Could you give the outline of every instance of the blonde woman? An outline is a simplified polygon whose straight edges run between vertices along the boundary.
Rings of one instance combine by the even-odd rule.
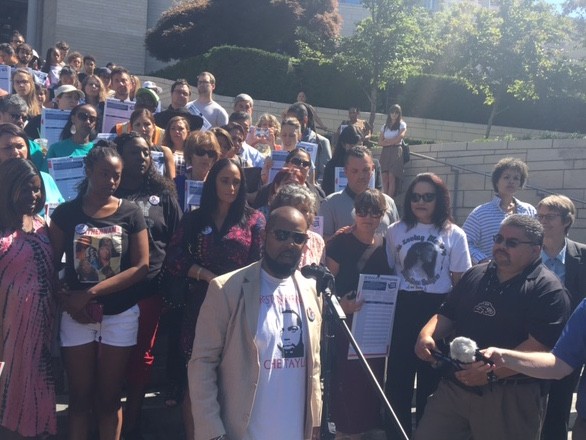
[[[35,87],[34,79],[28,69],[24,68],[18,68],[13,71],[12,78],[12,86],[16,94],[26,101],[28,108],[28,114],[30,118],[37,116],[41,114],[41,105],[38,100]]]

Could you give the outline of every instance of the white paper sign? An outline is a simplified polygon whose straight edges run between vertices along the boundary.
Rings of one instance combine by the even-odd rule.
[[[279,150],[281,151],[273,151],[271,154],[272,163],[272,167],[275,168],[279,169],[284,168],[286,159],[289,154],[289,152],[284,150]]]
[[[48,164],[49,172],[55,181],[62,195],[66,201],[74,199],[78,195],[77,186],[85,178],[84,161],[84,157],[62,157],[60,158],[52,158],[48,159]]]
[[[11,83],[11,67],[6,65],[0,65],[0,89],[6,90],[5,91],[9,94],[11,94],[12,90]]]
[[[115,133],[98,133],[96,139],[101,140],[113,141],[117,136],[117,134]]]
[[[123,102],[117,99],[110,99],[112,98],[106,100],[104,108],[102,130],[105,132],[110,132],[113,127],[118,123],[123,123],[128,122],[135,107],[135,102],[131,101],[125,101]]]
[[[150,152],[152,163],[153,161],[153,166],[155,166],[157,171],[159,174],[164,175],[165,171],[165,162],[164,153],[160,151],[152,151]]]
[[[70,115],[70,111],[42,108],[41,125],[41,130],[40,137],[43,138],[48,139],[48,146],[60,141],[60,137]]]
[[[185,197],[184,202],[185,212],[192,210],[200,206],[203,187],[204,181],[185,180]]]
[[[399,283],[398,276],[365,274],[360,274],[356,300],[365,300],[361,310],[353,314],[352,333],[366,358],[388,357],[390,347]],[[357,355],[350,345],[348,355],[348,359],[356,359]]]
[[[313,224],[310,229],[321,236],[323,236],[323,224],[324,220],[323,216],[315,216]]]
[[[200,112],[193,102],[191,104],[186,107],[189,113],[201,117],[203,120],[203,127],[199,130],[203,132],[207,131],[212,128],[212,124],[206,119],[202,112]]]
[[[342,191],[347,185],[347,177],[343,167],[335,167],[335,173],[334,192]],[[375,189],[375,173],[373,172],[368,185],[370,189]]]

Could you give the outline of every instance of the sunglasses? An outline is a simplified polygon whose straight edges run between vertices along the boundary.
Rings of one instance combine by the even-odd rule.
[[[423,194],[413,193],[410,196],[410,201],[414,203],[418,202],[422,200],[427,203],[429,203],[435,200],[436,198],[436,193],[427,193]]]
[[[513,238],[509,238],[505,239],[501,234],[496,234],[493,238],[494,243],[498,244],[502,244],[504,243],[505,248],[515,248],[522,244],[536,245],[538,244],[531,241],[523,241]]]
[[[290,163],[294,165],[295,166],[300,167],[307,168],[311,165],[311,161],[302,160],[302,159],[295,157],[290,160]]]
[[[16,113],[10,113],[10,116],[13,121],[17,121],[19,120],[26,121],[28,120],[28,116],[24,114]]]
[[[94,124],[97,120],[97,117],[89,114],[85,112],[78,112],[77,114],[77,118],[81,121],[85,122],[86,121],[90,121],[88,122]]]
[[[300,245],[305,243],[308,239],[308,235],[303,233],[283,230],[279,229],[275,229],[271,231],[277,240],[283,242],[291,239],[296,245]]]
[[[200,149],[196,149],[194,152],[194,154],[200,157],[202,157],[206,155],[210,158],[212,159],[217,158],[217,153],[213,150]]]
[[[379,210],[378,210],[358,209],[360,210],[355,210],[356,216],[364,218],[364,217],[369,216],[372,218],[379,218],[383,216],[384,212],[380,210]]]

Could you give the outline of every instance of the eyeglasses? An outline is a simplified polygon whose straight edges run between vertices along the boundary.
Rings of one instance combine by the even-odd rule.
[[[202,157],[206,155],[210,158],[214,159],[217,158],[217,154],[216,151],[212,150],[202,149],[196,149],[194,152],[194,154],[200,157]]]
[[[209,81],[197,81],[198,86],[199,85],[210,84],[212,83]]]
[[[505,248],[515,248],[522,244],[534,245],[538,245],[537,243],[530,241],[522,241],[515,238],[506,238],[504,237],[500,234],[496,234],[493,238],[494,243],[498,244],[502,244],[504,243]]]
[[[277,240],[283,242],[291,239],[296,245],[300,245],[305,243],[308,239],[308,235],[303,233],[283,230],[279,229],[275,229],[271,231]]]
[[[302,159],[295,157],[290,160],[290,163],[294,165],[295,166],[300,167],[307,168],[311,165],[311,161],[302,160]]]
[[[87,86],[99,88],[100,87],[98,83],[93,82],[89,82],[85,85]]]
[[[85,112],[79,112],[77,113],[77,117],[80,121],[84,122],[89,121],[89,123],[93,124],[94,123],[97,121],[97,117],[89,114]]]
[[[10,116],[13,121],[16,121],[21,120],[25,122],[28,120],[28,116],[26,114],[14,113],[9,113]]]
[[[20,45],[26,43],[24,42],[26,41],[22,40],[14,39],[16,40],[12,40],[12,43]]]
[[[356,216],[365,218],[368,214],[371,218],[379,218],[383,216],[384,212],[380,210],[374,210],[364,209],[365,208],[361,209],[355,210]]]
[[[561,217],[561,214],[555,213],[551,214],[547,214],[543,215],[541,214],[537,214],[536,217],[538,221],[542,221],[545,220],[549,222],[549,221],[553,221],[557,216]]]
[[[410,196],[410,201],[414,203],[418,202],[422,200],[427,203],[433,202],[436,198],[436,193],[427,193],[423,194],[413,193]]]
[[[29,81],[25,79],[26,80],[14,80],[14,83],[17,85],[25,85],[29,83]]]

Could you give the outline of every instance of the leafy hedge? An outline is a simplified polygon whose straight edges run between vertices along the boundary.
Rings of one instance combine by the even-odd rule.
[[[212,49],[204,55],[183,60],[174,65],[153,73],[153,75],[171,79],[184,77],[194,84],[198,73],[205,70],[212,72],[218,81],[216,93],[223,95],[232,96],[245,92],[257,99],[285,102],[293,102],[299,90],[304,90],[312,105],[344,109],[357,104],[365,114],[370,107],[367,97],[358,81],[351,71],[341,71],[331,62],[321,62],[317,60],[301,60],[257,49],[228,46],[221,46]],[[434,75],[422,75],[409,79],[405,85],[395,86],[385,92],[381,92],[379,112],[385,113],[385,107],[397,102],[401,104],[405,114],[413,117],[485,124],[491,109],[483,104],[483,98],[470,92],[459,79]],[[494,121],[496,125],[554,131],[577,132],[586,133],[586,101],[571,97],[545,97],[537,101],[520,102],[507,95],[499,112]]]

